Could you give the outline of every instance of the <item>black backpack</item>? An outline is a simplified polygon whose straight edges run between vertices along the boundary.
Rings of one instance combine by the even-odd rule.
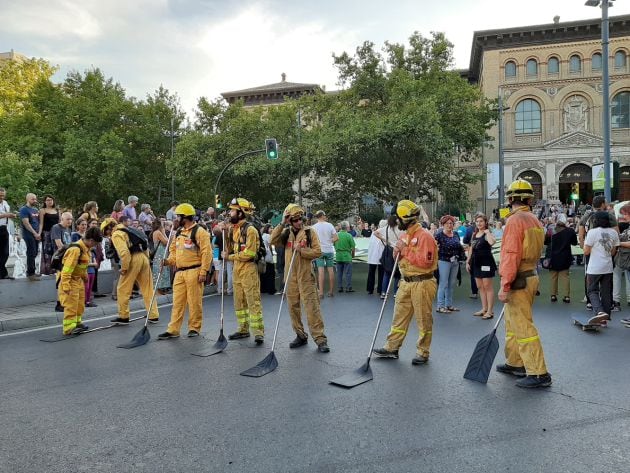
[[[257,230],[259,238],[259,244],[254,261],[257,264],[258,272],[262,274],[266,273],[266,264],[265,259],[267,252],[264,244],[262,238],[261,227],[255,222],[247,222],[242,226],[241,231],[241,238],[242,244],[246,245],[247,230],[251,225]]]
[[[58,272],[62,271],[63,267],[63,259],[65,255],[67,250],[72,247],[80,247],[79,243],[71,243],[62,246],[62,247],[56,250],[51,259],[50,265],[51,269]]]
[[[197,232],[200,227],[199,223],[192,228],[190,237],[191,239],[194,243],[197,248],[199,248],[198,241],[197,242],[196,236]],[[183,227],[180,227],[176,232],[175,236],[175,240],[180,236],[183,229]],[[208,274],[212,274],[214,267],[212,262],[211,260],[210,267],[205,269],[208,271]]]
[[[127,227],[121,230],[125,231],[128,234],[131,245],[129,249],[130,253],[135,253],[148,251],[147,250],[149,246],[148,241],[146,234],[142,231],[132,227]]]

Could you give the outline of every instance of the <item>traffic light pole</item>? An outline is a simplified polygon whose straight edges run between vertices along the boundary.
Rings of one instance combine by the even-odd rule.
[[[609,72],[609,23],[608,14],[609,0],[603,0],[601,8],[602,8],[602,55],[604,60],[602,66],[602,74],[603,118],[604,159],[604,175],[605,183],[604,188],[605,198],[607,203],[611,203],[611,172],[610,127],[610,100],[609,85],[610,81]]]
[[[260,153],[265,153],[267,149],[260,149],[246,152],[239,155],[234,158],[223,168],[218,177],[215,184],[214,195],[219,194],[218,190],[220,181],[224,173],[237,161],[242,158],[252,155]]]

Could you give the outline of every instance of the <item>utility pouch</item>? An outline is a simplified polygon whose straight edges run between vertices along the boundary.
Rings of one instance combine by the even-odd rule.
[[[511,290],[518,290],[526,288],[527,283],[527,279],[526,277],[517,275],[517,276],[511,284],[510,287]]]

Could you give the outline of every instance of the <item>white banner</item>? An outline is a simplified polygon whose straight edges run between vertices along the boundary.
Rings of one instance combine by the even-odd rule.
[[[487,199],[498,199],[498,188],[500,179],[499,174],[499,163],[487,163],[486,180],[486,185]]]

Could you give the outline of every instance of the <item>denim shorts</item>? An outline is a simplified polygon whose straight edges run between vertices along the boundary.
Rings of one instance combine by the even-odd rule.
[[[322,256],[316,259],[316,266],[319,268],[330,267],[334,267],[334,253],[322,253]]]

